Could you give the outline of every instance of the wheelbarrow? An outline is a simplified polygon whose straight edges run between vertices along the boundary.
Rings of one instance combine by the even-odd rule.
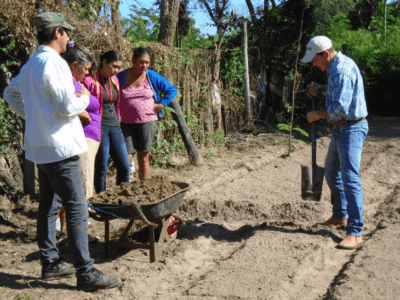
[[[133,200],[118,200],[118,205],[112,204],[90,203],[88,206],[93,209],[89,213],[90,217],[97,221],[105,222],[105,257],[109,256],[109,245],[119,247],[134,249],[146,249],[150,251],[150,262],[154,262],[161,256],[163,249],[167,247],[176,237],[176,233],[172,235],[168,235],[168,229],[171,225],[170,220],[172,216],[175,220],[172,227],[179,223],[184,223],[188,220],[180,216],[176,212],[182,203],[185,195],[189,188],[189,183],[177,182],[172,181],[171,183],[178,186],[181,190],[155,203],[139,205]],[[149,243],[137,243],[124,241],[135,220],[139,220],[148,225],[149,239]],[[109,221],[113,220],[118,218],[130,220],[123,232],[118,241],[109,241]],[[158,241],[155,238],[155,227],[158,227],[160,235]]]

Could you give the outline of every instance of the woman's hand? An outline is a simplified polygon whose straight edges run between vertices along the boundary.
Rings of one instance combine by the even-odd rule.
[[[86,110],[84,110],[78,115],[81,121],[82,122],[86,124],[89,124],[90,123],[92,119],[91,118]]]
[[[154,104],[153,112],[157,114],[163,110],[164,106],[163,104]]]
[[[82,83],[81,86],[81,95],[87,95],[89,98],[90,94],[90,93]]]
[[[75,94],[77,97],[81,97],[83,95],[87,95],[89,98],[90,94],[90,93],[82,83],[81,86],[81,91],[77,92],[75,92]]]

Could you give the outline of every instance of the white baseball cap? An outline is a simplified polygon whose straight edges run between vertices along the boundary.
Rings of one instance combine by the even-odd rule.
[[[301,61],[307,63],[311,61],[317,53],[319,53],[331,48],[333,46],[332,42],[328,37],[324,36],[315,36],[315,37],[311,39],[307,45],[306,54],[302,59]]]

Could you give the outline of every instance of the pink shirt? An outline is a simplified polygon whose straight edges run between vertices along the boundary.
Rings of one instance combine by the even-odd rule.
[[[128,85],[124,85],[121,91],[121,106],[120,108],[122,121],[123,123],[132,124],[145,123],[158,120],[157,114],[153,112],[154,105],[154,101],[153,92],[147,79],[146,79],[144,83],[135,89]]]

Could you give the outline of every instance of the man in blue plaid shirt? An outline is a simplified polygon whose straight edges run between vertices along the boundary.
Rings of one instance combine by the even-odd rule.
[[[362,76],[355,62],[340,52],[336,51],[330,39],[324,36],[316,36],[307,44],[307,50],[302,62],[309,62],[327,73],[328,83],[323,87],[312,83],[309,93],[314,96],[323,93],[326,98],[326,109],[310,112],[307,116],[310,123],[325,118],[334,126],[332,138],[327,155],[325,166],[325,176],[331,191],[331,200],[333,207],[333,213],[331,218],[321,225],[336,226],[346,225],[347,237],[337,245],[340,249],[354,249],[360,247],[363,242],[361,237],[364,223],[363,216],[363,195],[359,171],[363,143],[368,133],[367,110]]]

